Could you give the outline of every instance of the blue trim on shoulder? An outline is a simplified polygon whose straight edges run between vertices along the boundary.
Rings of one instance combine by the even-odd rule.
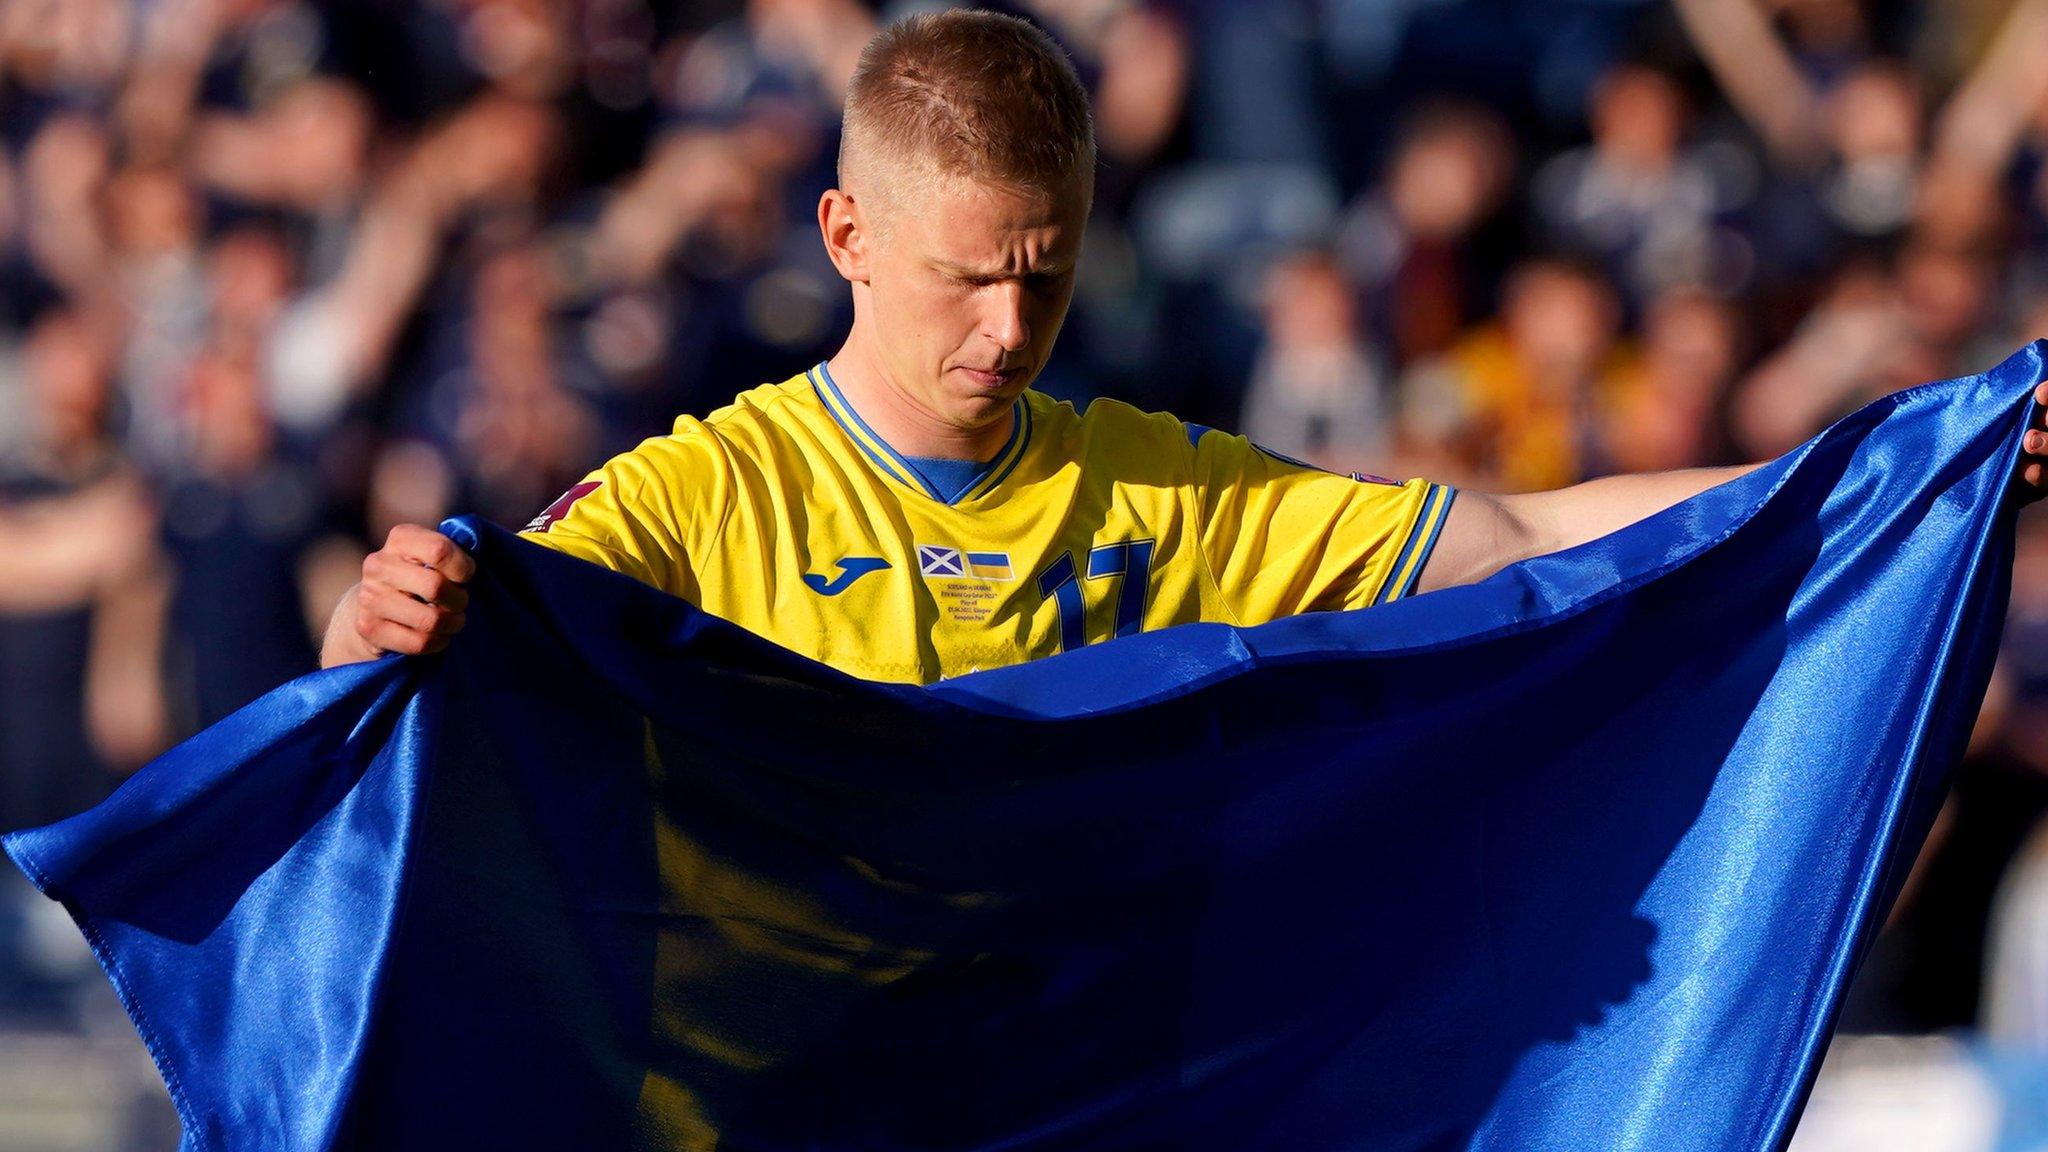
[[[1414,569],[1396,598],[1404,598],[1411,594],[1428,562],[1436,542],[1451,512],[1458,490],[1448,486],[1442,486],[1443,504],[1415,562]]]
[[[1276,451],[1254,441],[1248,441],[1251,447],[1259,453],[1271,459],[1293,466],[1313,471],[1326,472],[1332,471],[1318,465]],[[1183,426],[1191,447],[1199,447],[1201,436],[1217,430],[1213,427],[1193,422],[1183,421]]]
[[[1294,466],[1309,470],[1334,474],[1331,470],[1276,451],[1254,441],[1251,446],[1257,451],[1272,459]]]
[[[1426,491],[1415,522],[1387,574],[1386,583],[1377,593],[1372,603],[1378,605],[1392,602],[1402,594],[1400,587],[1408,581],[1396,582],[1425,538],[1434,539],[1430,524],[1439,502],[1440,494],[1445,490],[1432,482]]]

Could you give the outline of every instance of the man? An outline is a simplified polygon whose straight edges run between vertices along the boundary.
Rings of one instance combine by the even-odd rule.
[[[854,293],[854,328],[834,358],[784,383],[752,389],[706,420],[689,419],[594,472],[528,525],[526,538],[648,581],[800,653],[869,679],[920,683],[1199,619],[1251,625],[1294,613],[1362,607],[1481,578],[1515,561],[1587,542],[1743,473],[1743,467],[1608,478],[1552,492],[1503,497],[1326,473],[1264,452],[1244,439],[1104,400],[1082,413],[1028,389],[1049,354],[1072,296],[1096,157],[1085,93],[1060,49],[1027,22],[985,12],[947,11],[893,24],[869,44],[848,90],[838,187],[822,194],[817,216],[826,250]],[[363,580],[337,607],[323,647],[325,665],[439,650],[462,625],[471,560],[441,534],[403,525],[364,563]],[[2040,495],[2047,433],[2030,431],[2020,474],[2030,497]]]

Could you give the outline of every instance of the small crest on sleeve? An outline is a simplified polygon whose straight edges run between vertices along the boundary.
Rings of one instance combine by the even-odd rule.
[[[546,532],[552,524],[566,517],[574,503],[599,488],[602,481],[582,481],[570,488],[538,515],[525,525],[523,532]]]

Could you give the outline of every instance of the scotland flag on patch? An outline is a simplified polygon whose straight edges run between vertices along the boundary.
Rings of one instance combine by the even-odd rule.
[[[960,549],[944,546],[918,545],[918,559],[921,572],[926,576],[948,576],[959,577],[966,575],[964,558]]]

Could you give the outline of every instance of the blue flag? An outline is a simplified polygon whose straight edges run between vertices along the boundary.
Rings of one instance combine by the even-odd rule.
[[[468,519],[448,526],[479,558],[467,630],[445,656],[342,667],[297,680],[165,755],[91,813],[5,839],[11,858],[77,917],[163,1073],[194,1149],[712,1147],[735,1149],[1743,1149],[1786,1140],[1851,972],[1910,860],[1971,725],[1996,647],[2010,565],[2009,480],[2043,351],[2036,345],[1983,376],[1929,385],[1876,402],[1778,462],[1617,534],[1462,587],[1363,611],[1303,616],[1252,629],[1193,624],[922,688],[864,683],[779,649],[681,601]]]

